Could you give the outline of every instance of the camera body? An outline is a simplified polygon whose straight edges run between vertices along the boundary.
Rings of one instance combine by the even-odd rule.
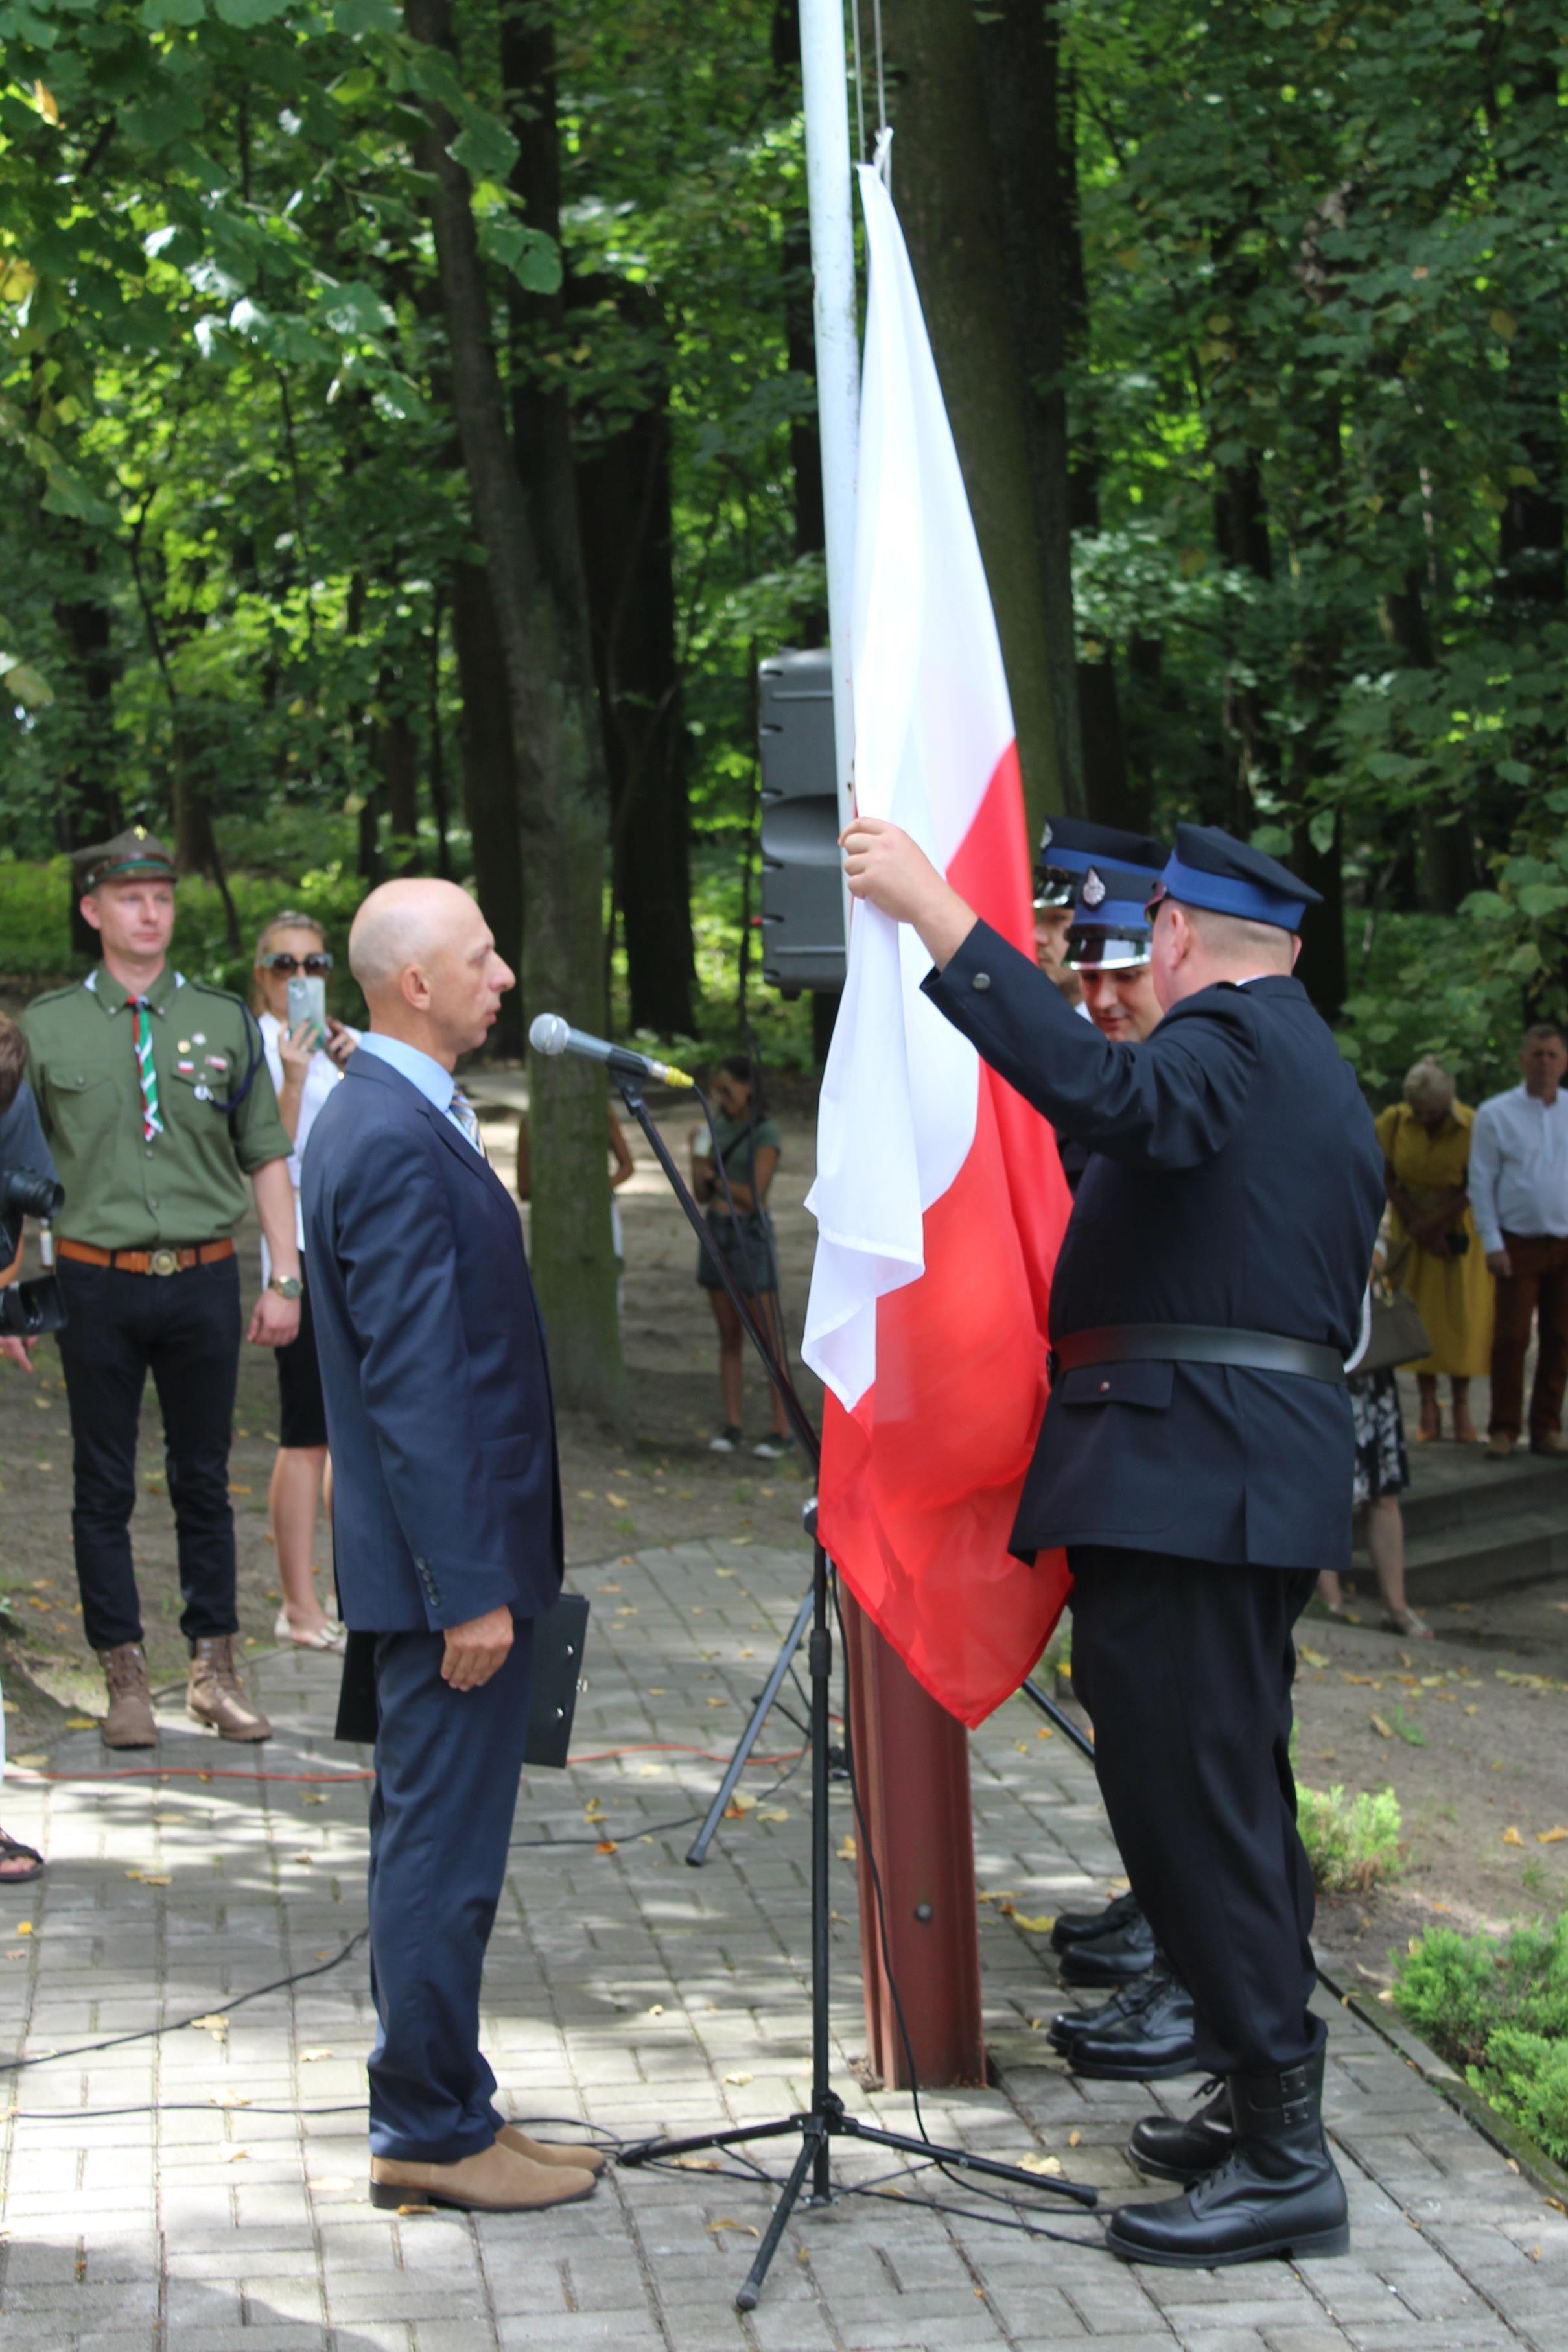
[[[0,1168],[0,1335],[29,1339],[62,1327],[68,1318],[57,1279],[51,1273],[26,1282],[9,1284],[7,1275],[19,1255],[24,1219],[29,1215],[45,1220],[52,1219],[64,1202],[64,1190],[57,1182],[31,1170]]]

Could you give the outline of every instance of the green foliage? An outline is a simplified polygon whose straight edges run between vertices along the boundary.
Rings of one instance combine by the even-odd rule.
[[[1325,1792],[1298,1786],[1298,1827],[1312,1866],[1315,1885],[1323,1892],[1365,1892],[1377,1883],[1398,1875],[1402,1866],[1399,1845],[1402,1822],[1398,1801],[1392,1788],[1347,1798],[1343,1785],[1336,1784]]]
[[[1433,1929],[1414,1941],[1396,1969],[1395,1999],[1401,2014],[1501,2113],[1521,2125],[1559,2162],[1568,2163],[1568,1914],[1554,1921],[1521,1926],[1502,1940],[1484,1934],[1468,1937],[1452,1929]]]

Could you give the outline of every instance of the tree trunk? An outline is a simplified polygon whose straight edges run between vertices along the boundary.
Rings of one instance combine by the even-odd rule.
[[[421,863],[418,838],[418,743],[411,718],[406,709],[387,709],[387,698],[395,690],[392,677],[383,672],[377,696],[382,710],[376,728],[378,759],[388,820],[390,860],[393,873],[417,873]]]
[[[595,663],[612,795],[614,897],[622,917],[632,1026],[664,1036],[694,1033],[695,951],[691,920],[686,754],[677,661],[668,414],[663,396],[580,460],[578,488]]]
[[[1088,814],[1090,802],[1076,649],[1072,580],[1071,434],[1065,371],[1082,348],[1086,322],[1082,257],[1071,251],[1078,243],[1074,142],[1063,133],[1059,13],[1054,0],[1002,0],[978,22],[990,141],[995,161],[1009,305],[1024,385],[1024,411],[1050,666],[1051,703],[1064,805],[1075,814]],[[1119,797],[1113,775],[1106,798]]]
[[[1042,587],[1025,415],[1025,388],[1011,318],[984,101],[978,30],[968,0],[888,0],[883,14],[888,58],[895,74],[894,178],[901,216],[975,520],[1001,641],[1018,738],[1031,839],[1064,798],[1051,688],[1053,653]]]
[[[530,451],[531,496],[527,493],[510,443],[467,174],[448,151],[457,127],[444,109],[432,102],[417,160],[431,184],[430,204],[450,351],[454,403],[477,534],[485,547],[507,690],[524,836],[525,1001],[537,1009],[559,1006],[576,1025],[601,1033],[606,1024],[601,934],[608,795],[593,690],[585,596],[570,574],[576,535],[568,446]],[[532,1255],[559,1400],[627,1424],[630,1409],[619,1334],[611,1233],[604,1076],[596,1066],[564,1056],[531,1066]],[[405,22],[414,40],[454,51],[450,0],[405,0]]]
[[[113,647],[111,607],[94,594],[85,593],[57,604],[54,614],[78,679],[77,700],[79,715],[73,729],[59,812],[58,842],[67,853],[113,836],[123,824],[122,803],[114,777],[113,694],[120,666]],[[98,549],[83,528],[58,517],[50,519],[53,532],[78,534],[77,559],[86,581],[95,580],[99,566]],[[71,946],[79,956],[97,957],[99,936],[84,922],[74,895],[70,913]]]
[[[465,813],[471,839],[473,876],[477,899],[503,958],[520,976],[523,965],[523,898],[521,827],[517,769],[506,675],[487,566],[458,562],[450,571],[453,635],[461,698],[460,739]],[[524,1034],[521,988],[504,996],[493,1040],[506,1053],[521,1052]]]
[[[439,878],[451,879],[450,814],[440,696],[442,645],[446,603],[438,586],[433,599],[427,679],[427,722],[429,733],[429,784],[432,816],[436,836],[436,872]]]

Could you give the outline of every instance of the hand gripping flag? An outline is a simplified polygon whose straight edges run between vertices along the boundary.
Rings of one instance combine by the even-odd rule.
[[[919,992],[929,961],[917,938],[867,905],[855,905],[843,998],[820,1098],[818,1174],[808,1201],[820,1226],[802,1354],[827,1385],[819,1519],[823,1540],[862,1604],[926,1690],[971,1727],[1013,1692],[1038,1659],[1069,1590],[1061,1553],[1027,1565],[1009,1553],[1008,1538],[1043,1411],[1049,1281],[1071,1203],[1050,1131]],[[872,169],[860,168],[870,275],[860,435],[853,637],[857,809],[905,828],[979,915],[1026,952],[1032,952],[1030,870],[1013,721],[983,567],[904,239],[886,189]]]

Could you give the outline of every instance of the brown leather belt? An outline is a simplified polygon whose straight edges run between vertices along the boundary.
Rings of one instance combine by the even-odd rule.
[[[193,1246],[162,1246],[152,1249],[110,1251],[78,1241],[62,1239],[56,1243],[56,1255],[97,1266],[144,1275],[165,1276],[228,1259],[235,1254],[235,1243],[230,1238]]]

